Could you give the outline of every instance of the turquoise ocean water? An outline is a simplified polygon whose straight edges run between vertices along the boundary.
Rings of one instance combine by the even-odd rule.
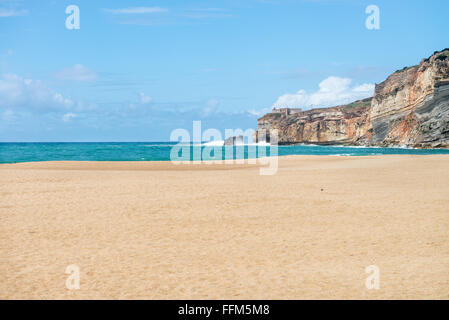
[[[8,163],[46,161],[164,161],[170,161],[170,154],[176,142],[140,142],[114,143],[108,142],[106,143],[0,143],[0,163]],[[418,155],[441,154],[449,154],[449,150],[439,149],[424,150],[399,148],[380,148],[333,146],[295,145],[278,147],[278,155],[321,155],[360,156],[390,154],[413,154]],[[202,152],[211,156],[208,160],[244,158],[258,156],[270,155],[270,148],[261,146],[215,147],[200,146]],[[190,152],[177,154],[184,157],[181,160],[192,160],[194,155],[193,146],[189,146]]]

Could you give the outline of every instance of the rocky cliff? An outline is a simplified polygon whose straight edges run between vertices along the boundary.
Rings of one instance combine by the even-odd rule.
[[[287,115],[280,113],[270,113],[266,115],[258,120],[258,131],[276,129],[278,130],[278,144],[302,143],[325,144],[352,144],[362,139],[366,139],[370,132],[369,111],[372,98],[358,101],[349,105],[340,106],[329,108],[314,109]]]
[[[387,78],[383,83],[376,84],[374,97],[337,107],[315,109],[292,113],[269,113],[258,120],[258,132],[268,131],[273,128],[278,130],[280,144],[302,143],[398,146],[418,147],[422,148],[431,147],[449,147],[449,48],[435,53],[431,57],[422,60],[419,65],[398,70]]]

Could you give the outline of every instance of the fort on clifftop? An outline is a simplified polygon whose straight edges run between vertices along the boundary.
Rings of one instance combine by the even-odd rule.
[[[272,129],[278,129],[278,144],[287,144],[304,143],[328,145],[340,144],[353,145],[380,146],[390,147],[395,146],[401,146],[421,148],[449,148],[449,48],[436,52],[430,57],[421,61],[419,65],[396,71],[380,84],[376,84],[373,97],[336,107],[307,110],[283,108],[275,110],[258,119],[258,132],[268,132]],[[255,137],[257,142],[257,131]]]

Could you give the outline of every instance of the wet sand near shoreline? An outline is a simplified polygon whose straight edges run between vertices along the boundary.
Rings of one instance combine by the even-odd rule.
[[[393,155],[357,157],[316,156],[280,156],[276,175],[259,175],[259,164],[229,165],[225,164],[175,165],[169,162],[49,162],[0,165],[0,299],[394,299],[449,299],[449,155]],[[380,290],[367,290],[365,267],[377,265],[380,271]],[[80,290],[66,289],[66,267],[74,264],[80,269]]]

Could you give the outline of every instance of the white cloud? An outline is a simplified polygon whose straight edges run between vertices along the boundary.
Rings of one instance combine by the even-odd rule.
[[[217,99],[211,98],[206,101],[206,105],[211,108],[217,108],[220,103]]]
[[[73,105],[73,101],[67,98],[65,98],[59,93],[53,93],[53,100],[59,104],[69,106],[71,107]]]
[[[61,80],[78,81],[82,82],[83,81],[92,81],[96,79],[97,77],[96,73],[84,66],[80,64],[77,64],[72,67],[63,69],[53,75],[53,77]]]
[[[140,96],[140,100],[142,104],[147,104],[151,102],[152,100],[152,98],[148,96],[147,96],[143,93],[141,91]]]
[[[216,100],[218,99],[210,98],[212,99],[208,99],[205,103],[205,107],[202,110],[202,116],[208,116],[213,113],[218,111],[217,110],[218,106],[220,105],[220,101]]]
[[[260,110],[257,110],[253,108],[254,109],[250,109],[245,112],[249,113],[250,115],[257,116],[258,116],[258,117],[270,112],[271,110],[268,108],[264,108]]]
[[[185,17],[193,19],[214,18],[225,18],[233,16],[227,12],[227,10],[220,8],[197,8],[199,9],[194,9],[186,10],[183,15]]]
[[[159,13],[166,12],[169,10],[165,8],[155,7],[131,7],[129,8],[109,9],[104,9],[104,11],[113,14],[140,14],[155,13]]]
[[[12,9],[0,8],[0,17],[4,17],[21,16],[27,14],[27,11],[25,10],[18,10]]]
[[[45,110],[69,109],[74,106],[74,102],[69,98],[65,97],[59,93],[55,92],[46,86],[39,80],[26,79],[14,74],[4,74],[2,78],[0,78],[0,107],[15,108],[21,108]]]
[[[72,119],[77,117],[77,115],[73,113],[67,113],[62,116],[62,120],[65,122],[70,122]]]
[[[315,107],[328,107],[335,106],[352,102],[356,100],[363,99],[372,96],[374,92],[374,84],[364,84],[350,87],[352,80],[348,78],[343,78],[331,76],[322,81],[319,85],[319,90],[312,93],[308,93],[304,90],[300,90],[296,93],[290,94],[285,94],[279,97],[272,107],[294,107],[308,109]]]
[[[372,84],[365,84],[358,86],[353,89],[354,92],[373,92],[374,88],[374,85]]]

